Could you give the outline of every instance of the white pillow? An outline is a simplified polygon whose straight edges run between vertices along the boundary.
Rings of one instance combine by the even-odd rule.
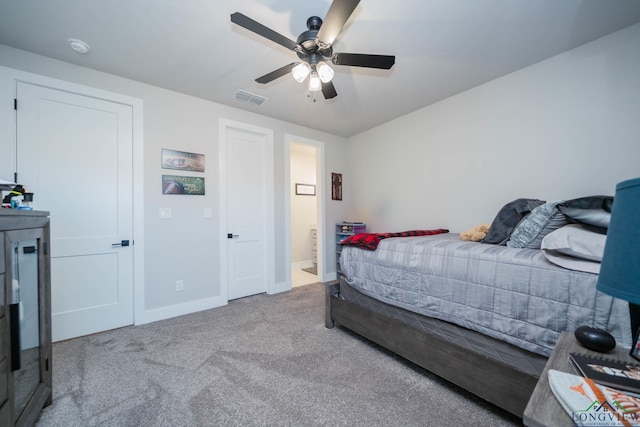
[[[578,224],[571,224],[560,228],[546,235],[542,241],[541,246],[541,250],[553,250],[561,254],[581,259],[597,262],[601,262],[604,250],[606,235],[604,235],[590,231]]]
[[[567,269],[591,273],[599,274],[601,263],[599,262],[582,259],[562,254],[562,253],[552,250],[544,250],[543,255],[552,263]]]

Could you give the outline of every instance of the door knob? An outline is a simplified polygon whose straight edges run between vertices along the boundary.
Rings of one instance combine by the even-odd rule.
[[[227,234],[228,239],[236,238],[240,236],[237,234],[228,233],[228,236]]]
[[[122,240],[122,241],[118,243],[114,243],[113,242],[112,247],[125,247],[129,246],[129,240]]]

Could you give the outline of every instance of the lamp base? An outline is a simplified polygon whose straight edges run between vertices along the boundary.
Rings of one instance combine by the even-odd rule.
[[[640,305],[629,302],[629,306],[631,329],[633,335],[632,338],[632,345],[630,353],[631,356],[640,361]]]

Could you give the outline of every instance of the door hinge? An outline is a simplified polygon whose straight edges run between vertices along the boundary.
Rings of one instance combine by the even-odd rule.
[[[14,110],[17,110],[17,98],[14,98]]]

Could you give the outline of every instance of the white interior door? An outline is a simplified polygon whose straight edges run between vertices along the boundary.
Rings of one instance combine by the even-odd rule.
[[[272,191],[268,191],[268,184],[273,178],[269,177],[268,168],[269,148],[267,135],[234,128],[227,126],[225,141],[226,164],[227,248],[227,283],[229,300],[266,292],[268,288],[267,233],[268,225],[268,199],[273,197]]]
[[[25,83],[18,83],[17,139],[17,166],[18,180],[34,193],[35,209],[48,210],[51,214],[52,335],[55,341],[133,324],[132,177],[132,106]]]

